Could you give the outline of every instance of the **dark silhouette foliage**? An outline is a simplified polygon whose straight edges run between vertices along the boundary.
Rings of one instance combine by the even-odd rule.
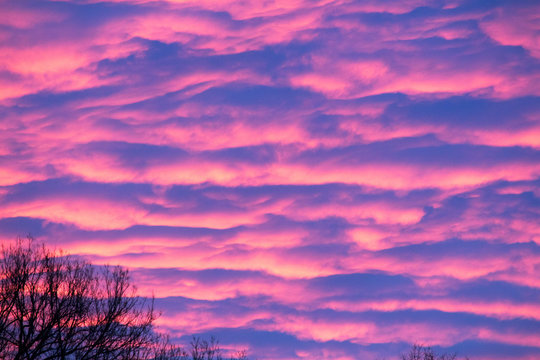
[[[153,323],[157,316],[152,300],[138,297],[134,287],[130,282],[128,271],[120,267],[95,267],[83,260],[64,254],[60,251],[52,251],[30,239],[18,239],[15,245],[2,248],[0,264],[0,358],[18,360],[50,360],[54,359],[75,360],[222,360],[221,350],[215,338],[208,341],[198,338],[193,339],[187,351],[181,347],[170,344],[167,338],[156,333]],[[239,359],[246,359],[245,353],[239,353]]]
[[[82,259],[67,255],[60,251],[53,251],[29,238],[19,240],[13,245],[2,248],[0,263],[0,359],[13,360],[225,360],[224,354],[215,338],[205,339],[194,336],[186,349],[170,343],[167,337],[157,333],[153,323],[157,316],[152,299],[137,297],[135,288],[130,282],[128,271],[120,267],[96,267]],[[456,354],[437,354],[432,348],[415,344],[407,353],[401,355],[401,360],[457,360]],[[248,360],[244,350],[227,359],[234,360]]]
[[[438,354],[430,347],[423,346],[416,344],[411,347],[411,349],[405,354],[401,354],[401,360],[457,360],[457,354],[448,354],[444,353],[442,354]]]

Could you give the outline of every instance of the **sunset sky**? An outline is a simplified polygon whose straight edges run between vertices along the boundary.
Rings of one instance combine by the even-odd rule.
[[[160,328],[181,344],[195,334],[217,336],[225,349],[247,348],[251,359],[359,360],[394,359],[416,342],[468,356],[473,360],[540,360],[540,2],[536,0],[115,0],[28,1],[0,0],[0,242],[7,243],[27,233],[50,245],[86,257],[95,264],[118,264],[129,267],[140,294],[156,297]]]

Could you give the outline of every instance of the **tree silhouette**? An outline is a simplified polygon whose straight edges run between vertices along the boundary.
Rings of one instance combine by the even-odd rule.
[[[153,324],[157,316],[152,301],[136,296],[135,287],[130,283],[128,271],[120,267],[96,267],[85,261],[65,254],[60,251],[52,251],[29,238],[19,240],[13,245],[2,248],[0,264],[0,358],[18,360],[47,360],[51,359],[74,360],[217,360],[222,359],[221,351],[216,340],[206,341],[199,338],[194,338],[188,351],[169,343],[168,339],[156,333]]]
[[[447,354],[445,353],[441,354],[437,354],[432,348],[417,344],[414,344],[409,351],[405,354],[401,354],[401,360],[457,360],[457,354]]]
[[[218,342],[214,337],[209,340],[194,336],[186,349],[170,343],[167,337],[157,333],[153,324],[157,316],[152,299],[137,297],[135,288],[130,282],[128,271],[120,267],[97,267],[82,259],[67,255],[60,251],[53,251],[35,242],[32,238],[24,239],[19,238],[14,245],[2,248],[0,263],[0,359],[11,360],[197,360],[225,360]],[[401,355],[401,360],[457,360],[456,354],[437,354],[429,347],[414,345],[407,353]],[[229,360],[248,360],[245,351],[239,351]]]

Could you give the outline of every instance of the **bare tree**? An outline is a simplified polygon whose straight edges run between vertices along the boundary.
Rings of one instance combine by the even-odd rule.
[[[211,337],[209,341],[199,337],[193,337],[190,343],[190,352],[191,357],[187,357],[191,360],[224,360],[223,354],[218,341],[215,337]],[[231,360],[247,360],[246,351],[238,351],[234,356],[229,359]]]
[[[444,353],[442,354],[437,354],[432,348],[417,344],[414,344],[409,351],[405,354],[401,354],[401,360],[457,360],[457,356],[455,353],[451,354]]]
[[[14,246],[6,247],[2,250],[0,293],[0,357],[13,360],[52,359],[138,359],[142,351],[155,341],[156,336],[152,329],[152,323],[156,317],[152,302],[135,296],[135,288],[130,284],[127,270],[118,267],[97,269],[84,261],[49,250],[31,240],[19,240]]]
[[[59,251],[52,251],[30,239],[18,239],[15,245],[2,248],[0,264],[0,358],[18,360],[50,360],[54,359],[69,360],[168,360],[221,360],[221,351],[215,339],[208,342],[195,337],[191,344],[191,352],[186,352],[180,347],[170,344],[167,338],[156,333],[153,324],[156,317],[153,301],[136,296],[135,288],[130,284],[128,271],[119,267],[95,267],[83,260],[66,255]]]

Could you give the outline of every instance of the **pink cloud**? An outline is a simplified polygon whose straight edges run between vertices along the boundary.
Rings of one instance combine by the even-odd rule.
[[[540,232],[538,217],[539,142],[537,5],[524,2],[509,5],[427,0],[381,1],[159,1],[118,0],[107,3],[92,1],[1,4],[0,55],[0,240],[3,244],[29,232],[47,243],[88,258],[98,265],[112,263],[129,267],[142,295],[154,295],[165,308],[159,323],[174,336],[221,330],[254,333],[254,340],[237,341],[255,351],[264,348],[265,336],[278,339],[259,359],[370,359],[395,356],[380,350],[385,343],[390,350],[412,341],[452,348],[482,346],[489,355],[471,354],[472,359],[504,358],[498,347],[512,349],[519,360],[536,358],[540,309],[537,305]]]
[[[503,8],[499,8],[489,17],[480,22],[482,29],[492,38],[503,45],[520,46],[529,51],[531,55],[537,58],[540,57],[540,45],[538,39],[540,35],[538,28],[538,15],[540,8],[537,3],[531,2],[526,6],[520,7],[512,4]]]

